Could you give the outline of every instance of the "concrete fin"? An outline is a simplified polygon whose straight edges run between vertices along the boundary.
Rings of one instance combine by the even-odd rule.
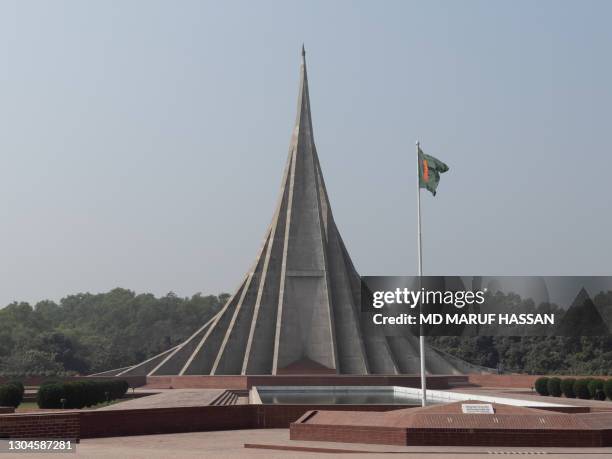
[[[338,354],[338,367],[340,373],[351,374],[367,374],[368,370],[364,344],[361,331],[359,316],[360,312],[360,304],[356,302],[350,277],[359,278],[351,263],[345,259],[346,254],[338,231],[335,225],[328,200],[321,172],[317,161],[316,165],[320,192],[321,209],[326,230],[327,260],[332,296],[332,305],[336,337],[336,346]]]
[[[166,358],[166,356],[176,349],[179,346],[174,346],[176,347],[170,349],[147,360],[137,365],[133,366],[118,373],[117,372],[117,376],[147,375],[147,374]]]
[[[362,327],[366,352],[368,363],[368,367],[371,374],[398,374],[399,370],[387,341],[386,336],[382,333],[381,329],[375,326],[363,316],[362,318]]]
[[[252,323],[254,310],[260,281],[262,274],[263,267],[265,263],[265,258],[260,256],[254,272],[250,275],[249,279],[225,334],[223,342],[219,351],[210,374],[226,375],[237,374],[241,372],[249,334],[250,324]],[[267,253],[268,239],[264,245],[262,253]]]
[[[210,373],[224,336],[235,310],[241,299],[248,283],[250,276],[247,277],[240,288],[232,298],[228,302],[215,321],[202,337],[187,361],[178,375],[206,375]]]
[[[414,348],[414,343],[402,336],[388,336],[387,340],[389,347],[395,358],[400,373],[407,374],[420,374],[420,363],[418,347]],[[417,341],[417,347],[418,345],[418,339]]]
[[[174,361],[167,366],[172,367],[172,365],[179,367],[182,363],[174,356],[195,340],[199,340],[202,335],[208,330],[212,323],[216,320],[218,313],[212,317],[201,327],[195,332],[185,341],[171,350],[166,355],[163,360],[160,361],[157,366],[150,370],[147,376],[152,376],[157,374],[157,371],[163,367],[167,372],[166,362]]]
[[[185,362],[193,352],[202,336],[210,329],[211,323],[209,325],[200,329],[197,333],[193,335],[180,346],[168,355],[156,368],[152,369],[148,375],[154,376],[171,375],[178,375],[184,365]]]
[[[281,194],[269,236],[262,275],[260,279],[254,311],[241,373],[246,374],[268,374],[272,373],[277,316],[284,246],[290,183],[290,173],[292,169],[293,151],[290,151],[288,158],[281,190]]]
[[[95,373],[87,376],[115,376],[119,373],[129,369],[134,368],[129,366],[127,367],[115,368],[115,369],[103,371],[104,372]]]

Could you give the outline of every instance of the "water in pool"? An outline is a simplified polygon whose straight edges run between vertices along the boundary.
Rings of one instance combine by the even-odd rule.
[[[327,404],[331,405],[338,404],[361,404],[365,405],[372,404],[415,405],[420,405],[420,400],[400,393],[395,393],[391,390],[369,391],[328,391],[280,390],[260,390],[259,394],[263,404]]]

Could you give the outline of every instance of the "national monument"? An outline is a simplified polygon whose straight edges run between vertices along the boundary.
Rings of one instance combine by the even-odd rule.
[[[360,278],[353,264],[334,220],[314,140],[305,55],[303,47],[297,113],[277,206],[260,251],[239,287],[219,312],[184,342],[150,359],[131,367],[108,371],[100,375],[224,375],[325,373],[336,374],[419,374],[418,341],[416,337],[385,336],[360,317]],[[468,372],[470,365],[430,349],[427,353],[426,369],[430,374],[453,374]]]

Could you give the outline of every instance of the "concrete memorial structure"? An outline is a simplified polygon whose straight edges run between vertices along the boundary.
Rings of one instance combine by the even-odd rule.
[[[260,251],[240,286],[221,311],[183,343],[136,366],[102,373],[109,376],[148,375],[228,375],[325,373],[362,375],[375,374],[419,374],[418,341],[415,337],[388,337],[360,319],[360,280],[334,220],[314,141],[305,55],[303,48],[297,114],[277,207]],[[458,360],[452,360],[431,349],[427,354],[426,371],[435,374],[456,374],[478,369]]]

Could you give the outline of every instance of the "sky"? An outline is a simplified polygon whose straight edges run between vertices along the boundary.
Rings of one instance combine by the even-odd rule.
[[[420,140],[424,151],[446,162],[451,170],[442,176],[437,196],[422,194],[424,274],[437,275],[612,275],[612,117],[611,2],[570,1],[388,1],[216,1],[1,1],[0,7],[0,302],[54,300],[79,292],[101,292],[120,287],[162,295],[172,291],[181,296],[233,292],[254,260],[274,210],[296,110],[301,44],[306,45],[315,139],[335,218],[357,270],[363,275],[412,275],[416,273],[416,177],[415,140]]]

